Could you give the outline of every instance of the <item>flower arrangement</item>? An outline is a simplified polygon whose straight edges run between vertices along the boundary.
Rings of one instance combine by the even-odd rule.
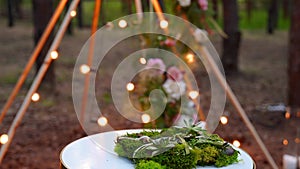
[[[178,66],[172,65],[167,67],[163,60],[159,58],[149,58],[145,67],[144,71],[140,72],[137,79],[136,78],[135,83],[136,89],[130,94],[133,96],[137,96],[138,103],[137,107],[142,111],[146,111],[150,109],[152,104],[162,104],[166,106],[163,112],[156,120],[151,123],[146,124],[145,127],[151,127],[160,128],[169,127],[173,125],[173,124],[182,125],[186,122],[193,124],[197,118],[197,111],[194,102],[188,97],[187,90],[186,82],[184,81],[184,77],[185,71],[178,68]],[[161,90],[166,97],[164,99],[158,98],[150,99],[151,92],[156,89]],[[156,114],[161,112],[152,112],[149,114]]]
[[[213,34],[213,32],[211,26],[215,28],[216,30],[221,36],[225,37],[227,36],[223,31],[218,24],[213,18],[212,16],[214,12],[209,7],[208,1],[206,0],[178,0],[175,4],[175,14],[183,18],[188,20],[195,25],[200,28],[206,30],[209,34]]]

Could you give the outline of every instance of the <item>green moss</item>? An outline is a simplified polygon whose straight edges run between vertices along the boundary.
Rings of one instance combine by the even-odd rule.
[[[237,163],[238,161],[238,156],[239,152],[235,150],[233,154],[231,155],[226,155],[225,153],[221,153],[217,159],[215,163],[215,166],[220,167],[226,166],[230,164]]]
[[[152,160],[140,160],[137,164],[135,168],[136,169],[166,169],[166,166],[164,166]]]
[[[114,151],[120,156],[131,158],[133,157],[133,154],[135,150],[144,144],[142,141],[136,140],[119,139],[118,142],[119,143],[115,146]]]
[[[196,151],[190,151],[190,153],[188,155],[185,150],[185,146],[182,144],[177,144],[175,147],[159,155],[152,157],[151,160],[155,161],[161,164],[165,164],[167,167],[167,169],[187,169],[196,168],[197,160],[197,156],[195,152]]]
[[[218,157],[220,153],[220,152],[216,146],[213,146],[209,144],[204,144],[199,147],[196,147],[195,149],[197,156],[197,160],[198,165],[203,166],[209,165],[213,165]]]

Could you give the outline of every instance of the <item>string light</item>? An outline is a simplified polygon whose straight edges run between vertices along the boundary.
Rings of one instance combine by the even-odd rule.
[[[163,30],[164,29],[168,27],[168,21],[164,20],[161,20],[160,22],[160,26]]]
[[[124,28],[127,27],[127,22],[124,20],[120,20],[118,24],[120,28]]]
[[[290,143],[288,141],[287,139],[283,139],[282,144],[286,146]]]
[[[108,121],[107,118],[102,116],[103,117],[100,117],[97,121],[97,122],[99,126],[103,126],[107,125]]]
[[[142,64],[146,64],[147,62],[145,58],[141,57],[139,60],[140,63]]]
[[[71,18],[72,17],[75,17],[77,13],[75,10],[72,10],[70,13]]]
[[[84,64],[80,66],[80,72],[84,74],[86,74],[90,72],[90,67],[88,65]]]
[[[0,138],[0,143],[2,144],[6,144],[8,141],[8,135],[6,134],[2,134]]]
[[[194,55],[190,53],[186,55],[186,59],[188,63],[193,63],[194,61]]]
[[[31,98],[31,100],[35,102],[39,101],[40,97],[41,96],[37,93],[34,93]]]
[[[295,143],[298,144],[300,143],[300,138],[295,138]]]
[[[285,116],[286,119],[290,119],[291,115],[288,111],[287,113],[286,111]]]
[[[142,118],[143,123],[148,123],[152,120],[151,119],[150,115],[146,114],[143,114],[141,118]]]
[[[197,91],[191,91],[190,90],[189,95],[191,99],[195,99],[199,96],[199,92]]]
[[[58,52],[54,50],[55,51],[52,51],[50,55],[53,60],[57,59],[58,57]]]
[[[128,91],[133,91],[135,87],[133,83],[129,82],[131,83],[128,83],[126,87]]]
[[[232,144],[236,147],[240,147],[241,145],[241,144],[238,140],[234,140]]]
[[[228,118],[225,116],[221,116],[220,118],[220,122],[224,125],[226,125],[228,122]]]

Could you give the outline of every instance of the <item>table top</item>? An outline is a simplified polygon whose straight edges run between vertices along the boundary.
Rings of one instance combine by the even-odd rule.
[[[75,141],[66,146],[62,151],[60,156],[61,164],[61,168],[76,169],[95,169],[99,168],[116,169],[122,168],[123,169],[133,169],[134,167],[130,160],[118,156],[114,151],[116,137],[128,133],[133,133],[142,131],[144,129],[134,129],[132,130],[122,130],[106,132],[93,135],[82,138]],[[254,169],[256,168],[251,157],[244,151],[242,149],[236,148],[240,153],[239,157],[240,161],[239,163],[224,167],[223,167],[217,169]],[[216,169],[216,167],[210,166],[205,167],[197,167],[197,169]]]

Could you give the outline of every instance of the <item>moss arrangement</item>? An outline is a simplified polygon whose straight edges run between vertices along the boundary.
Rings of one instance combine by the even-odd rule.
[[[238,158],[239,152],[217,135],[208,133],[207,131],[196,125],[188,127],[173,127],[159,131],[145,130],[139,133],[128,134],[118,137],[116,141],[115,152],[120,156],[128,158],[135,164],[135,169],[192,169],[198,166],[210,166],[223,167],[238,162]]]

